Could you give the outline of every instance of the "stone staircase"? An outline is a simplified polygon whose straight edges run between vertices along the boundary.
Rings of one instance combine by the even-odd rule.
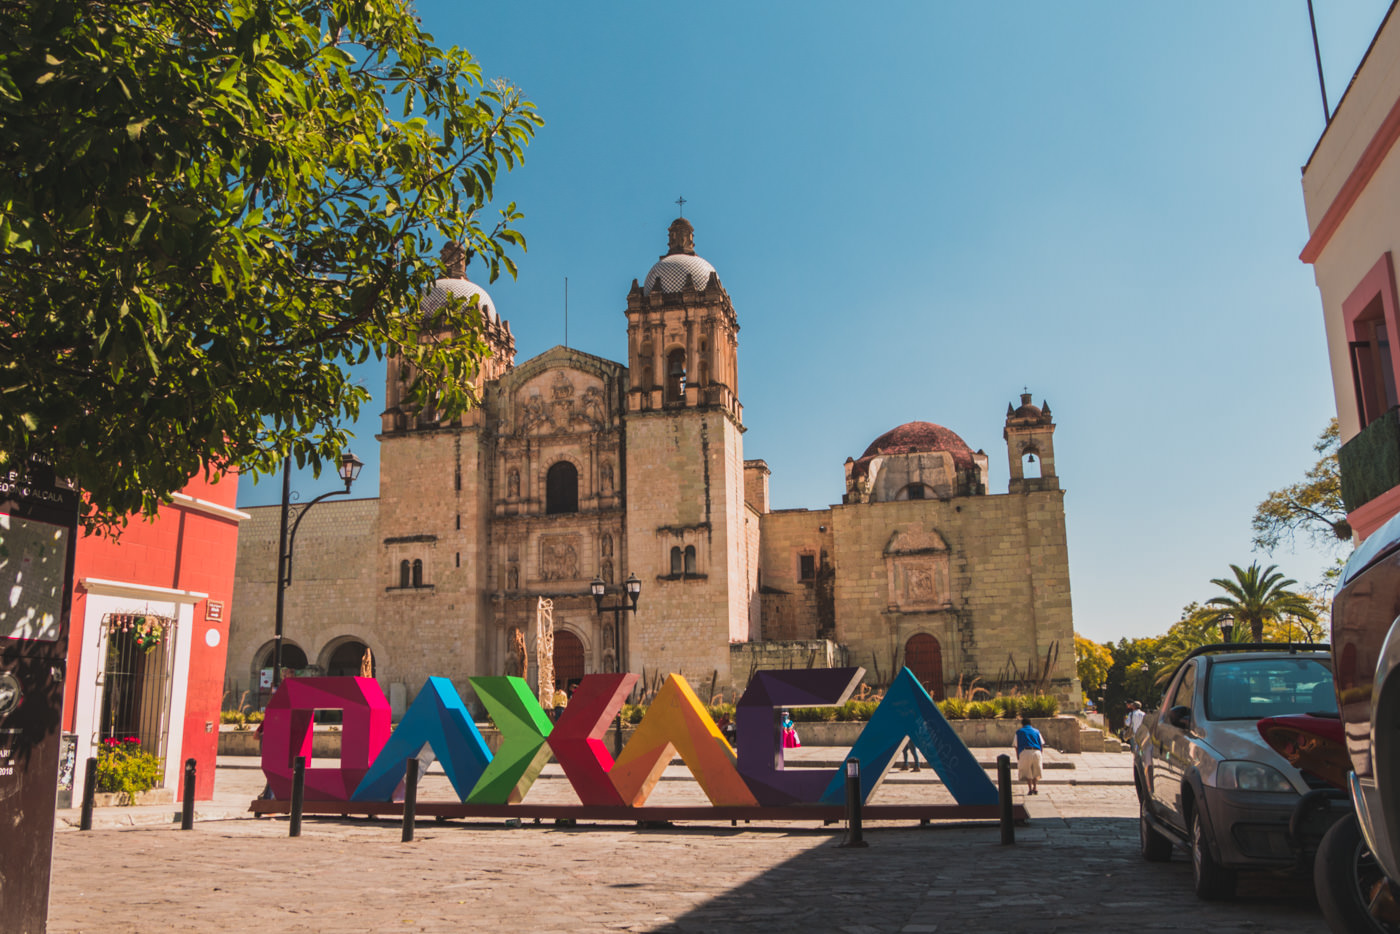
[[[1129,747],[1112,734],[1098,728],[1090,727],[1081,723],[1080,734],[1080,747],[1083,752],[1127,752]]]

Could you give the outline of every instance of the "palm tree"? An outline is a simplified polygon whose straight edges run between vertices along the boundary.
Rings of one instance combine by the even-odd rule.
[[[1248,622],[1253,642],[1263,641],[1265,622],[1276,621],[1285,616],[1316,622],[1317,616],[1307,596],[1291,589],[1298,582],[1287,578],[1273,565],[1261,569],[1256,561],[1246,569],[1230,564],[1235,579],[1212,579],[1211,583],[1221,588],[1226,594],[1207,599],[1206,605],[1217,608],[1213,615],[1215,622],[1228,615],[1235,617],[1238,632]]]

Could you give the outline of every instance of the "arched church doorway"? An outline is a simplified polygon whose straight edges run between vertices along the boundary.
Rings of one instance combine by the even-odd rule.
[[[934,700],[944,700],[944,689],[941,654],[941,646],[935,637],[926,633],[920,633],[911,637],[907,642],[905,648],[905,664],[929,693]]]
[[[327,677],[356,677],[361,675],[362,660],[368,647],[362,642],[351,639],[337,645],[327,658],[325,667]],[[371,652],[371,677],[377,671],[377,661]]]
[[[554,672],[557,685],[566,687],[575,683],[583,678],[585,673],[585,657],[583,644],[577,635],[567,630],[556,630],[554,634]]]
[[[247,701],[240,700],[240,704],[246,703],[257,709],[264,709],[271,698],[272,690],[273,642],[269,644],[255,656],[251,681],[252,691]],[[303,649],[294,643],[284,639],[282,648],[281,659],[284,674],[291,671],[303,671],[311,666]]]

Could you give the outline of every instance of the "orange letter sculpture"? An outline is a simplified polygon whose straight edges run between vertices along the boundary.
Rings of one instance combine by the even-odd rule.
[[[649,706],[646,714],[613,766],[610,776],[624,802],[633,807],[643,806],[673,755],[678,753],[715,807],[757,805],[757,801],[737,770],[735,753],[723,736],[706,709],[682,676],[672,673]]]

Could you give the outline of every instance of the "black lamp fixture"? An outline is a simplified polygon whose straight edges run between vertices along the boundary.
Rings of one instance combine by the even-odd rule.
[[[299,508],[294,522],[289,526],[291,503],[290,473],[291,469],[290,457],[284,464],[284,469],[280,524],[279,559],[275,611],[275,628],[272,661],[272,685],[274,692],[281,682],[285,590],[292,582],[292,560],[296,532],[307,512],[315,505],[328,497],[348,494],[364,465],[354,454],[347,450],[342,453],[337,473],[344,483],[344,490],[333,490],[317,497]]]
[[[623,609],[635,614],[641,590],[641,581],[633,574],[629,574],[623,585],[628,598],[626,602],[620,600],[609,606],[604,607],[603,602],[606,591],[606,583],[599,577],[595,577],[589,587],[597,612],[611,611],[614,615],[613,628],[613,671],[626,671],[621,632],[621,620]],[[621,748],[621,722],[619,713],[615,720],[614,756],[619,755]]]
[[[1227,613],[1218,618],[1218,623],[1224,643],[1231,643],[1235,621],[1233,616]]]

